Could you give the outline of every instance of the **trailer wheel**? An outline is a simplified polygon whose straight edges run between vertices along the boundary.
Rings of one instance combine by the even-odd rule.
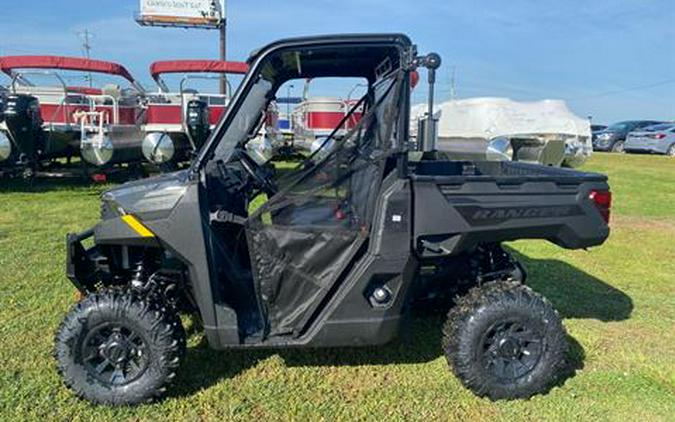
[[[558,314],[548,301],[527,287],[515,282],[494,282],[473,289],[450,310],[443,332],[442,346],[450,367],[463,384],[479,396],[488,396],[491,400],[525,398],[547,391],[563,372],[567,343],[565,330]]]
[[[160,304],[151,302],[127,292],[105,291],[89,295],[75,306],[67,315],[56,333],[54,355],[57,362],[57,368],[65,383],[76,395],[93,403],[113,405],[131,405],[149,401],[162,395],[175,376],[185,351],[185,333],[179,319]]]

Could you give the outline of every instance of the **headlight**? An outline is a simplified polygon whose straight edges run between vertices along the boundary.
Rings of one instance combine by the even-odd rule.
[[[116,207],[114,203],[106,200],[102,200],[100,207],[100,216],[102,220],[105,220],[115,218],[121,215],[119,211]]]
[[[512,161],[513,159],[514,151],[511,142],[508,138],[495,138],[489,142],[486,152],[486,159],[489,161]]]
[[[0,161],[7,160],[10,156],[12,152],[12,145],[6,133],[0,130]]]

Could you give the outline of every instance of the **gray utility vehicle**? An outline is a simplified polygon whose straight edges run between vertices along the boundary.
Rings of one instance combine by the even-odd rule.
[[[361,346],[387,343],[398,335],[407,306],[423,299],[445,297],[448,305],[455,301],[443,331],[443,350],[453,371],[474,393],[494,399],[527,397],[546,390],[562,370],[567,338],[559,316],[546,300],[522,284],[526,273],[499,243],[522,238],[548,240],[566,248],[585,248],[601,244],[608,236],[610,196],[606,176],[513,162],[466,162],[446,160],[434,148],[432,136],[420,143],[427,151],[411,152],[408,136],[412,72],[427,66],[431,94],[438,55],[419,56],[406,35],[343,35],[293,39],[275,42],[254,53],[249,60],[250,69],[224,116],[188,170],[123,185],[102,195],[102,219],[92,230],[68,236],[67,275],[83,295],[57,331],[55,353],[58,369],[67,385],[79,396],[96,403],[134,404],[158,397],[175,378],[187,345],[179,313],[196,315],[211,347],[218,349]],[[369,90],[342,121],[363,110],[361,121],[346,136],[329,143],[282,177],[247,155],[245,144],[255,136],[279,87],[289,80],[323,77],[365,77]]]

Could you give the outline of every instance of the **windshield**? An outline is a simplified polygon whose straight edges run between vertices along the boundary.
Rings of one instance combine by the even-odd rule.
[[[635,126],[635,122],[620,122],[611,125],[605,130],[612,131],[622,131],[627,130]]]

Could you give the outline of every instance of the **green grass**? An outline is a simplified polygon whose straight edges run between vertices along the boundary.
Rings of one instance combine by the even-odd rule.
[[[622,420],[671,420],[675,414],[675,172],[675,160],[662,157],[596,154],[585,169],[608,172],[615,196],[612,237],[604,246],[587,251],[567,251],[541,241],[519,241],[511,245],[528,267],[532,287],[549,297],[564,317],[572,345],[570,358],[577,372],[546,394],[526,401],[494,402],[474,397],[450,374],[439,348],[439,317],[416,317],[406,329],[402,340],[384,347],[359,349],[237,352],[211,352],[198,332],[191,335],[187,358],[176,387],[165,401],[133,408],[95,407],[73,397],[60,383],[51,356],[53,331],[74,301],[74,290],[64,276],[64,237],[67,232],[85,229],[97,221],[99,187],[60,182],[40,182],[30,188],[17,183],[0,188],[0,420],[23,419],[95,420],[124,419],[198,419],[287,420],[291,419],[536,420],[547,419]]]

